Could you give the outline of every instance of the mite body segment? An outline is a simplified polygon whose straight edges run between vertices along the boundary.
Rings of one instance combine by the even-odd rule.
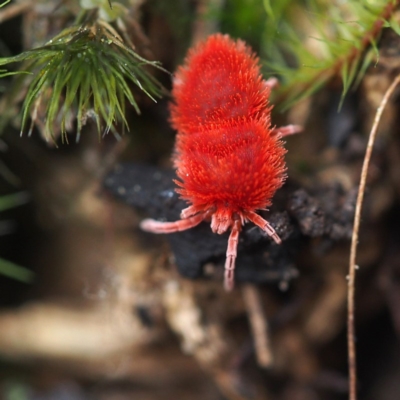
[[[292,125],[280,128],[272,128],[270,120],[271,108],[268,102],[271,90],[277,83],[275,77],[266,81],[262,79],[258,60],[242,40],[234,41],[226,35],[217,34],[210,36],[207,40],[190,51],[184,65],[178,69],[173,82],[173,93],[174,102],[171,106],[171,122],[177,133],[173,160],[178,178],[175,182],[180,187],[176,190],[190,205],[181,212],[181,219],[174,222],[161,222],[146,218],[141,224],[141,229],[155,233],[170,233],[190,229],[205,220],[211,220],[211,228],[214,233],[220,234],[231,231],[227,246],[224,283],[227,291],[234,287],[234,271],[240,230],[246,222],[251,221],[269,235],[279,244],[281,240],[271,225],[255,212],[270,207],[273,195],[283,184],[286,179],[283,142],[279,139],[286,135],[298,132],[300,127]]]

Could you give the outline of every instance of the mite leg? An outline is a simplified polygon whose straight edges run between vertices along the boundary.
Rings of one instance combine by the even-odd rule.
[[[147,219],[143,220],[140,224],[141,229],[148,232],[157,233],[170,233],[182,231],[189,229],[196,226],[201,223],[204,219],[208,217],[208,213],[202,213],[191,217],[173,222],[165,222],[157,221],[153,219]]]
[[[183,219],[188,218],[193,216],[199,212],[197,208],[196,207],[192,205],[182,210],[180,215],[181,219]]]
[[[237,250],[239,235],[241,228],[241,223],[240,219],[236,219],[234,222],[228,241],[226,256],[225,268],[224,279],[224,286],[226,291],[231,291],[234,286],[234,277],[235,263],[237,255]]]
[[[277,244],[281,244],[282,241],[272,226],[265,220],[259,215],[254,212],[248,211],[245,215],[247,218],[249,220],[259,227],[269,235]]]
[[[264,80],[263,82],[264,86],[269,87],[270,89],[277,88],[275,87],[279,86],[279,82],[277,78],[273,77],[272,77],[267,80]]]
[[[291,135],[301,132],[302,132],[303,128],[301,126],[297,125],[288,125],[286,126],[281,127],[277,128],[274,128],[271,132],[271,134],[275,135],[279,135],[280,138]]]

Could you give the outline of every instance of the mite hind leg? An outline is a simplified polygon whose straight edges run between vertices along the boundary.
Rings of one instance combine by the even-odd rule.
[[[263,80],[263,83],[265,87],[270,87],[268,88],[273,89],[279,86],[279,82],[277,78],[273,77],[270,78],[266,80]]]
[[[280,138],[298,133],[302,131],[303,129],[301,126],[297,125],[288,125],[281,127],[272,129],[271,134],[274,135],[279,135]],[[273,77],[272,77],[267,80],[263,81],[264,86],[269,88],[271,90],[279,86],[279,82],[277,78]]]
[[[286,126],[281,127],[277,128],[274,128],[271,132],[272,135],[277,135],[281,138],[295,134],[302,132],[303,128],[301,126],[297,125],[288,125]]]

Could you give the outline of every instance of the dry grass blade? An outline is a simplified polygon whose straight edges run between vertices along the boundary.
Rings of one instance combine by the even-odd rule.
[[[273,358],[268,328],[268,322],[264,314],[262,306],[262,300],[259,291],[256,286],[249,284],[245,284],[242,288],[242,293],[249,318],[250,325],[252,330],[255,346],[256,355],[258,363],[261,367],[266,368],[271,367],[273,362]]]
[[[400,75],[398,75],[392,83],[385,93],[376,113],[370,134],[362,168],[358,194],[356,204],[354,221],[351,245],[349,266],[348,283],[348,330],[347,334],[348,350],[349,378],[349,400],[357,400],[357,376],[356,359],[355,336],[354,316],[355,310],[355,281],[357,268],[356,263],[357,248],[359,233],[360,222],[362,206],[366,184],[368,169],[379,123],[386,105],[394,90],[400,82]]]

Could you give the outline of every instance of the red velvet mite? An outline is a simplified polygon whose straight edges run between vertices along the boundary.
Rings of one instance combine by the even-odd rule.
[[[179,181],[175,181],[179,187],[177,191],[190,205],[181,212],[181,219],[174,222],[161,222],[146,218],[141,224],[141,229],[155,233],[170,233],[190,229],[205,220],[211,220],[211,228],[214,233],[222,234],[230,230],[225,261],[225,288],[230,291],[234,285],[234,271],[240,230],[247,221],[251,221],[273,238],[280,245],[281,240],[271,225],[255,212],[269,207],[273,196],[286,180],[285,151],[280,137],[300,131],[300,127],[292,125],[280,128],[271,127],[270,117],[272,108],[269,104],[270,91],[277,83],[276,79],[263,80],[260,73],[259,60],[242,40],[234,41],[227,35],[215,34],[189,52],[184,64],[175,74],[172,94],[175,102],[171,105],[171,124],[178,131],[173,159]]]
[[[217,34],[209,37],[207,41],[190,50],[185,65],[179,68],[174,78],[172,95],[176,104],[171,104],[171,118],[172,126],[179,132],[191,133],[196,131],[199,126],[224,122],[230,119],[243,117],[248,118],[256,118],[271,111],[267,107],[271,86],[262,80],[259,70],[258,60],[248,47],[241,41],[234,42],[226,35]]]

